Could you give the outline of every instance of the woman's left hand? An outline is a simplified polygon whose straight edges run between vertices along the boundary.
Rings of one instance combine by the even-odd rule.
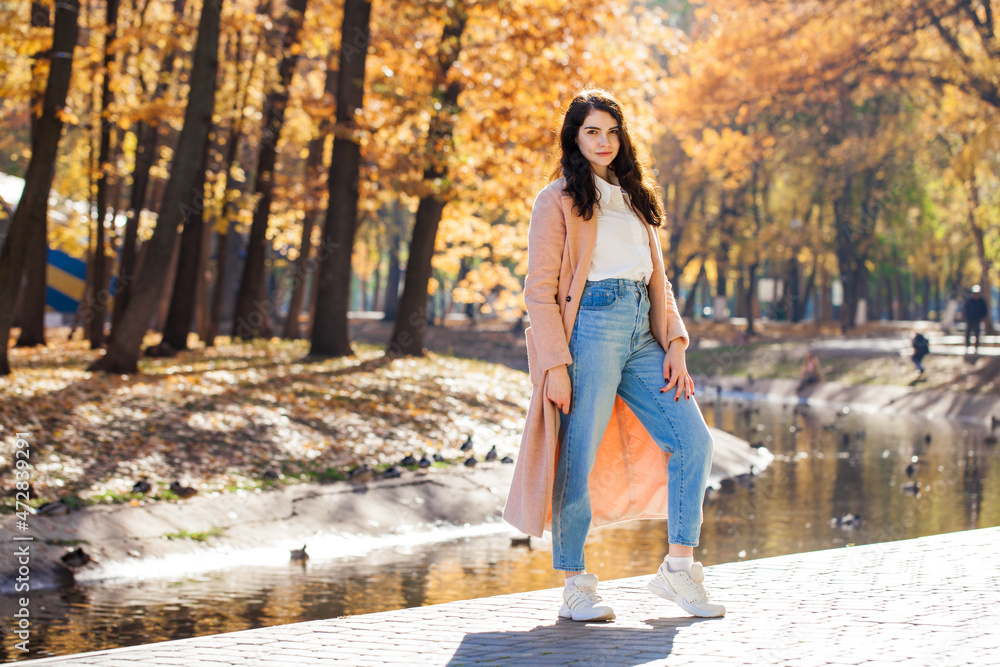
[[[686,366],[686,357],[684,348],[678,344],[674,345],[668,345],[663,364],[663,370],[665,385],[660,391],[662,393],[676,387],[675,396],[675,402],[683,394],[686,400],[694,394],[694,384]]]

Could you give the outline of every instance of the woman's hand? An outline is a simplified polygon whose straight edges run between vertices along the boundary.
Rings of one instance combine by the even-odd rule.
[[[678,401],[683,392],[685,399],[689,399],[694,393],[694,384],[686,366],[686,357],[684,347],[679,344],[668,344],[663,364],[663,370],[665,385],[660,391],[660,394],[676,387],[675,396],[675,401]]]
[[[554,404],[561,410],[563,414],[568,414],[570,409],[571,391],[571,384],[567,369],[567,365],[561,365],[549,369],[548,374],[545,391],[546,398]]]

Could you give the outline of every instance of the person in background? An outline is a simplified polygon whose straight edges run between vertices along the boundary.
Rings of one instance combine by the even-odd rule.
[[[822,372],[819,365],[819,360],[812,350],[808,350],[803,365],[796,391],[798,392],[808,386],[823,381]]]
[[[966,338],[965,345],[968,349],[972,337],[975,336],[974,352],[978,354],[978,347],[980,340],[980,329],[983,321],[987,315],[987,308],[986,303],[981,294],[980,285],[973,285],[970,290],[970,296],[966,300],[964,308],[964,314],[966,322]]]
[[[912,339],[913,353],[911,359],[919,371],[919,377],[923,376],[925,370],[922,364],[922,360],[929,352],[929,341],[922,333],[917,332]]]

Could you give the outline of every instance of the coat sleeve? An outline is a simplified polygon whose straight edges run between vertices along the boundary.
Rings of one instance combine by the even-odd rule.
[[[665,304],[665,315],[667,331],[665,337],[667,347],[674,340],[679,339],[686,350],[689,343],[689,336],[682,318],[672,287],[671,283],[664,270]],[[654,229],[654,236],[658,255],[662,265],[662,252],[659,237],[658,230]]]
[[[550,186],[540,192],[533,203],[528,235],[528,266],[523,295],[531,325],[532,335],[537,352],[539,370],[543,372],[560,365],[569,365],[572,361],[564,327],[558,297],[559,279],[566,237],[566,221],[561,201],[561,193],[558,187]]]

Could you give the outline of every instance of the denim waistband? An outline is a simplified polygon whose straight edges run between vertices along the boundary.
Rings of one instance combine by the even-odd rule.
[[[645,292],[647,287],[645,282],[641,280],[635,280],[616,278],[610,278],[598,281],[586,281],[584,289],[597,287],[615,290],[616,292],[635,291],[640,291]]]

